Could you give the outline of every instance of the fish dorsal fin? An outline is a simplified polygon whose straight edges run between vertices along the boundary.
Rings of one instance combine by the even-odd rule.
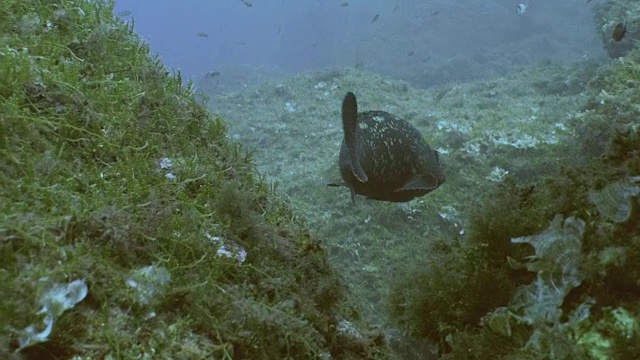
[[[350,160],[352,173],[361,182],[367,182],[368,178],[362,168],[361,168],[357,154],[356,132],[357,126],[357,101],[355,96],[352,92],[348,92],[343,99],[342,110],[343,129],[345,138],[345,142]]]

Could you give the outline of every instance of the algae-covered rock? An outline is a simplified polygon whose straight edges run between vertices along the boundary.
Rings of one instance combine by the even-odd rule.
[[[257,174],[250,153],[228,139],[225,121],[208,113],[194,94],[193,83],[184,83],[179,71],[171,75],[129,25],[113,15],[113,2],[85,0],[63,2],[10,0],[0,2],[0,181],[0,322],[0,358],[44,359],[59,358],[258,359],[317,358],[330,353],[334,359],[385,358],[385,346],[379,340],[381,331],[369,333],[361,339],[336,339],[338,318],[348,320],[358,327],[367,328],[346,296],[344,283],[329,263],[320,239],[313,237],[279,194]],[[86,279],[48,292],[45,304],[38,304],[38,279],[64,284],[75,278]]]
[[[598,4],[595,8],[594,23],[595,21],[596,30],[600,35],[602,44],[610,57],[617,58],[625,55],[638,46],[634,44],[638,41],[640,35],[636,30],[640,24],[640,5],[637,1],[613,0],[607,0]],[[620,28],[625,30],[621,33]]]
[[[637,345],[640,338],[640,326],[637,311],[632,311],[623,307],[615,307],[617,308],[606,307],[602,312],[602,319],[598,322],[593,322],[580,333],[577,337],[577,342],[585,349],[590,359],[598,360],[619,359],[636,359],[640,354],[640,350]]]

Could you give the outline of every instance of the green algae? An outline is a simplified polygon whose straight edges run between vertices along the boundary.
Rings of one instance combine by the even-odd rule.
[[[384,357],[385,349],[374,330],[357,338],[339,333],[336,325],[345,319],[356,322],[341,279],[327,262],[325,249],[272,186],[256,173],[251,153],[228,140],[225,120],[209,114],[195,96],[192,83],[184,85],[180,73],[170,73],[128,25],[113,15],[113,3],[86,1],[65,2],[5,1],[0,4],[0,149],[0,285],[4,297],[0,309],[0,356],[39,359],[68,358],[255,359],[316,358],[328,353],[339,359]],[[77,277],[87,280],[88,298],[59,317],[48,340],[13,353],[17,349],[19,331],[38,320],[38,297],[50,283],[64,283]],[[141,269],[163,269],[161,287],[155,286],[140,301],[140,279],[131,276]],[[247,251],[246,259],[218,255],[221,246]]]

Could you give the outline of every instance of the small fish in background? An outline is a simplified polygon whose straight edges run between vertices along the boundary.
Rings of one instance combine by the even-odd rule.
[[[277,31],[277,35],[280,36],[282,32],[282,27],[279,27]]]
[[[433,103],[436,104],[446,96],[453,88],[454,87],[445,87],[445,88],[439,91],[434,98],[434,99]]]
[[[415,51],[411,50],[413,51],[410,51],[407,55],[407,57],[413,56],[415,53]]]
[[[523,3],[521,3],[517,5],[516,10],[516,14],[521,15],[523,15],[528,9],[527,5]]]
[[[426,57],[422,59],[422,63],[426,63],[428,61],[433,57],[429,56],[426,56]]]
[[[396,13],[399,9],[399,5],[395,5],[394,9],[393,7],[392,13]]]
[[[614,41],[618,42],[622,40],[624,37],[626,33],[627,29],[626,30],[626,25],[622,23],[618,23],[615,27],[613,31],[612,37]]]
[[[117,15],[121,17],[126,17],[131,15],[132,13],[132,12],[128,10],[124,10],[120,12]]]
[[[218,71],[210,71],[205,74],[205,77],[209,78],[213,78],[219,76],[220,76],[221,73]]]
[[[240,1],[248,7],[252,7],[252,1],[250,0],[242,0]]]
[[[199,37],[204,38],[208,38],[208,34],[204,32],[200,32],[196,35]]]
[[[381,14],[377,14],[371,19],[371,23],[374,23],[379,19],[380,15]]]
[[[339,5],[342,7],[348,7],[349,5],[350,4],[346,1],[344,1]]]

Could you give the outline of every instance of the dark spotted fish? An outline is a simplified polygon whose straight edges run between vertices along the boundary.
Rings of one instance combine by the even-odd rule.
[[[427,145],[419,131],[405,120],[383,111],[357,112],[357,103],[355,95],[349,91],[343,99],[342,114],[344,137],[339,157],[339,168],[344,183],[336,184],[329,184],[329,186],[345,186],[350,187],[352,202],[355,202],[355,193],[371,199],[392,202],[405,202],[424,195],[434,190],[444,183],[445,177],[438,160],[438,153]]]
[[[618,42],[623,39],[626,33],[626,25],[622,23],[618,23],[615,27],[613,32],[612,37],[614,41]]]

